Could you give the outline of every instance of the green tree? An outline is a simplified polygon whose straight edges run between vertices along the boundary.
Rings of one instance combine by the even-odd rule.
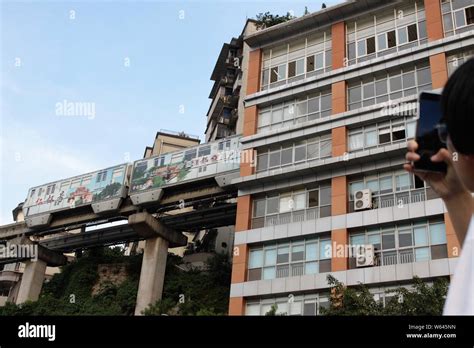
[[[346,315],[350,316],[377,315],[441,315],[448,287],[447,281],[443,278],[439,278],[434,281],[433,286],[428,284],[417,277],[413,278],[413,289],[411,290],[401,287],[390,291],[390,293],[396,293],[384,308],[383,303],[375,301],[366,284],[361,284],[351,287],[347,287],[331,275],[327,275],[327,280],[331,289],[330,306],[326,309],[321,309],[322,315]]]
[[[256,14],[256,25],[257,29],[264,29],[290,20],[295,18],[297,17],[293,16],[288,12],[284,15],[274,15],[267,11],[268,12]]]

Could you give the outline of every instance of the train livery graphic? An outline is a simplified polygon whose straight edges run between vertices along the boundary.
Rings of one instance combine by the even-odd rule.
[[[241,147],[240,142],[240,136],[235,136],[222,140],[216,141],[162,155],[135,161],[133,164],[127,163],[81,175],[30,188],[22,209],[27,227],[42,227],[50,225],[53,213],[86,206],[90,206],[96,214],[118,210],[123,199],[129,195],[134,205],[140,205],[159,201],[163,193],[163,187],[197,179],[213,177],[219,186],[230,185],[233,178],[239,176]]]
[[[239,137],[234,137],[227,140],[200,145],[180,151],[135,161],[133,165],[132,176],[130,186],[130,193],[134,193],[159,188],[164,186],[178,183],[189,180],[208,176],[212,176],[224,172],[238,169],[240,165],[240,154]]]
[[[69,209],[86,205],[97,205],[101,202],[113,200],[119,200],[126,194],[127,176],[128,164],[123,164],[117,166],[46,184],[31,188],[28,193],[28,196],[23,206],[23,210],[26,222],[31,223],[30,216],[41,215],[48,215],[53,212]]]

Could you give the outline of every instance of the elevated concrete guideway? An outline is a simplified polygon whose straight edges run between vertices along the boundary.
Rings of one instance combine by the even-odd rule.
[[[57,266],[67,263],[63,253],[94,247],[112,245],[140,240],[145,240],[145,244],[135,314],[140,316],[148,306],[160,299],[162,295],[168,248],[187,245],[187,239],[181,232],[186,231],[196,231],[235,224],[237,190],[232,185],[220,186],[217,181],[205,178],[189,183],[177,184],[166,188],[158,201],[135,206],[130,197],[126,197],[117,210],[98,214],[89,207],[80,207],[55,213],[47,226],[29,227],[25,222],[21,222],[0,226],[0,241],[21,244],[38,243],[38,257],[36,261],[23,258],[0,259],[0,263],[25,262],[25,271],[21,281],[17,299],[18,304],[29,300],[36,301],[40,294],[47,266]],[[125,221],[122,224],[100,228],[102,224],[115,221]],[[79,230],[79,233],[67,233]],[[88,229],[92,226],[98,227],[93,229]]]

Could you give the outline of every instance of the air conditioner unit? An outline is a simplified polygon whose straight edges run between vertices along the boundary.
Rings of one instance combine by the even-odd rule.
[[[354,209],[355,211],[367,209],[371,209],[372,207],[372,195],[370,189],[362,189],[364,190],[359,190],[354,193]]]
[[[374,266],[375,264],[375,250],[374,245],[369,244],[371,245],[360,245],[356,247],[356,267],[361,267]]]

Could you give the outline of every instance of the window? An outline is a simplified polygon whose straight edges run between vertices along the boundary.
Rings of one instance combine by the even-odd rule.
[[[304,143],[303,145],[297,146],[295,148],[295,162],[299,162],[305,160],[306,160],[306,146]]]
[[[431,244],[446,244],[446,234],[445,227],[444,223],[440,223],[436,224],[430,224],[429,229],[430,227],[430,240]]]
[[[417,25],[415,24],[411,25],[410,25],[407,27],[408,31],[408,41],[411,42],[418,40],[418,38]]]
[[[270,152],[270,161],[269,166],[270,168],[273,167],[279,166],[281,162],[280,159],[280,151],[273,151],[275,152]]]
[[[263,171],[267,170],[268,166],[268,153],[263,153],[265,154],[258,155],[257,160],[257,171]]]
[[[270,79],[270,83],[272,83],[280,81],[286,79],[286,64],[283,64],[276,67],[273,67],[271,70]]]
[[[465,9],[466,17],[466,21],[468,26],[469,25],[474,24],[474,6],[473,6]]]
[[[313,55],[307,57],[306,66],[307,72],[310,72],[315,70],[315,56]]]
[[[278,248],[277,255],[277,263],[287,263],[289,260],[289,247],[287,246],[281,246]]]
[[[319,158],[323,158],[331,155],[332,144],[331,135],[329,134],[323,136],[317,137],[291,144],[285,144],[280,147],[274,147],[269,150],[267,149],[263,150],[259,150],[257,158],[257,171],[259,172],[268,170],[276,167],[288,165],[308,160]]]
[[[376,50],[375,45],[375,37],[369,37],[371,38],[367,38],[366,42],[367,48],[367,54],[370,54],[375,53]]]
[[[255,268],[262,267],[263,263],[263,250],[252,250],[250,251],[249,262],[249,268]]]
[[[261,89],[264,90],[282,85],[282,83],[290,82],[294,81],[296,77],[313,76],[317,73],[329,68],[331,64],[332,44],[330,32],[317,33],[321,37],[316,39],[312,36],[304,37],[296,40],[292,40],[287,43],[281,44],[277,47],[269,48],[263,50],[263,57],[261,77],[262,78]]]
[[[353,134],[349,135],[349,149],[350,151],[355,150],[361,148],[363,148],[364,142],[363,144],[364,138],[364,134],[362,133],[356,133],[358,134]]]
[[[387,31],[387,36],[388,48],[391,48],[396,46],[396,36],[395,31],[389,31],[388,33]]]
[[[272,105],[259,111],[258,122],[258,131],[280,128],[284,126],[292,125],[296,122],[298,123],[323,117],[328,116],[331,114],[332,107],[331,94],[324,90],[324,94],[321,93],[311,94],[307,96],[275,105]]]
[[[386,128],[381,128],[379,131],[379,144],[389,143],[391,141],[390,134],[390,127],[384,127]]]
[[[190,161],[196,157],[196,155],[197,149],[195,149],[191,150],[185,151],[183,159],[185,161]]]
[[[398,29],[398,44],[400,45],[404,44],[408,42],[408,39],[407,28],[406,27]]]
[[[199,148],[198,153],[198,157],[206,156],[210,155],[211,151],[211,147],[209,144],[208,146],[204,146]]]
[[[308,207],[314,207],[319,206],[319,191],[317,190],[312,190],[314,191],[309,191],[308,196]]]
[[[319,70],[324,68],[324,55],[323,53],[319,53],[315,55],[315,66],[316,70]]]
[[[395,125],[392,127],[392,131],[393,141],[404,139],[406,138],[405,127],[404,123],[399,125]]]
[[[294,148],[290,147],[282,150],[281,155],[281,163],[282,167],[284,165],[291,164],[293,161],[293,149]]]
[[[266,201],[263,199],[259,199],[261,200],[255,200],[254,203],[254,217],[260,217],[265,215],[265,209]]]
[[[427,234],[426,227],[422,226],[424,227],[415,227],[414,230],[414,235],[415,245],[418,246],[423,246],[428,245],[428,239]]]
[[[351,244],[363,244],[366,240],[368,244],[373,244],[375,249],[378,265],[390,265],[398,263],[408,263],[424,261],[434,259],[447,258],[447,247],[445,237],[438,240],[439,244],[432,243],[436,238],[428,237],[427,230],[434,231],[433,233],[440,236],[445,235],[444,226],[443,222],[426,222],[424,223],[396,225],[390,228],[382,229],[378,227],[365,230],[352,232],[350,236]],[[352,259],[349,264],[351,268],[357,267]]]
[[[362,40],[357,43],[357,53],[358,57],[359,57],[363,56],[367,54],[366,45],[366,40]]]
[[[378,49],[379,51],[387,49],[387,34],[385,33],[381,34],[380,33],[377,37]]]

